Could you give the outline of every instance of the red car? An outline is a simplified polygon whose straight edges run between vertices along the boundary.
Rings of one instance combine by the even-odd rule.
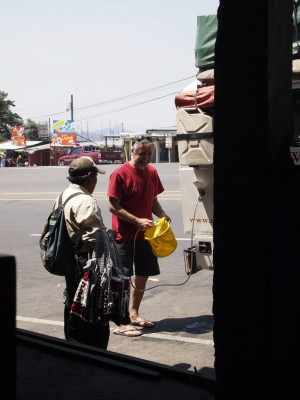
[[[98,165],[100,158],[100,146],[89,145],[87,146],[80,146],[73,148],[69,154],[67,155],[61,156],[58,160],[58,165],[62,166],[67,165],[69,165],[73,160],[83,156],[87,156],[91,158],[92,158],[96,165],[97,163]]]

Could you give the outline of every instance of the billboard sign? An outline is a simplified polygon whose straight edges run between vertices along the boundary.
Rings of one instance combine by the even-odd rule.
[[[76,134],[74,133],[56,133],[52,134],[51,146],[76,146]]]
[[[39,122],[38,125],[38,136],[41,138],[49,138],[49,126],[48,122]]]
[[[21,146],[26,146],[25,129],[25,127],[23,126],[12,126],[11,129],[11,143],[12,145]]]
[[[73,120],[54,120],[53,123],[53,131],[54,135],[56,132],[57,134],[64,133],[74,133],[75,135],[75,121]]]

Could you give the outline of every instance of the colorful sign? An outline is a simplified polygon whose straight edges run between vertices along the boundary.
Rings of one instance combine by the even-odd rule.
[[[12,136],[11,139],[11,143],[12,145],[21,146],[23,147],[26,146],[26,140],[24,136]]]
[[[25,136],[25,127],[23,126],[12,126],[11,129],[11,135],[14,136]]]
[[[12,126],[11,129],[11,143],[12,145],[21,146],[26,146],[25,129],[25,127],[23,126]]]
[[[75,133],[75,124],[74,120],[54,120],[53,123],[53,130],[54,134],[57,133]]]
[[[53,135],[52,133],[52,138],[51,145],[58,146],[76,146],[76,134],[74,133],[54,133]]]

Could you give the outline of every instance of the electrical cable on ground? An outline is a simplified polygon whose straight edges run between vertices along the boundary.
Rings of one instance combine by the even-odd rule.
[[[189,280],[192,273],[193,263],[193,258],[191,255],[191,263],[190,268],[188,273],[187,271],[188,277],[184,282],[175,284],[159,284],[146,289],[137,289],[134,285],[131,278],[130,276],[130,283],[133,288],[137,291],[144,292],[160,287],[174,287],[181,286],[187,283]],[[194,211],[191,235],[191,249],[193,246],[194,226],[196,213],[199,202],[199,198],[198,197]],[[133,259],[134,259],[135,251],[135,245],[136,237],[140,229],[136,232],[134,239]]]

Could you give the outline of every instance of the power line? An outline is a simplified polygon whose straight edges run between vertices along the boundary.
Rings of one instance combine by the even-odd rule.
[[[192,78],[193,77],[190,77],[186,78],[179,80],[166,84],[162,85],[149,89],[148,89],[131,94],[121,97],[114,99],[109,100],[98,103],[96,103],[92,105],[80,107],[76,108],[76,110],[79,110],[88,108],[100,105],[108,104],[115,101],[119,101],[123,100],[139,95],[148,93],[155,90],[160,89],[164,87],[172,85]]]
[[[77,108],[74,109],[74,111],[80,110],[101,105],[105,105],[114,102],[125,100],[135,96],[138,96],[144,94],[175,84],[189,79],[194,78],[194,76],[190,76],[190,77],[185,78],[169,83],[152,88],[137,92],[124,96],[101,102],[90,105]],[[44,118],[53,116],[66,114],[68,112],[64,111],[62,112],[58,112],[30,118],[30,119],[34,120],[35,119]],[[145,101],[145,103],[149,102],[154,101],[163,97],[166,97],[172,94],[176,94],[177,92],[169,94],[168,95]],[[113,111],[112,111],[107,114],[136,106],[144,103],[138,103],[138,104]],[[88,117],[84,118],[81,119],[83,120],[88,119]],[[105,114],[99,114],[101,115],[105,115],[108,113],[103,113]],[[94,119],[95,116],[90,117]]]
[[[174,95],[179,92],[174,92],[163,96],[158,97],[148,100],[138,103],[128,106],[117,109],[112,110],[107,112],[105,112],[98,114],[86,117],[80,118],[80,121],[88,119],[90,119],[110,114],[116,112],[125,110],[131,108],[148,103],[154,101],[164,98],[169,96]]]

